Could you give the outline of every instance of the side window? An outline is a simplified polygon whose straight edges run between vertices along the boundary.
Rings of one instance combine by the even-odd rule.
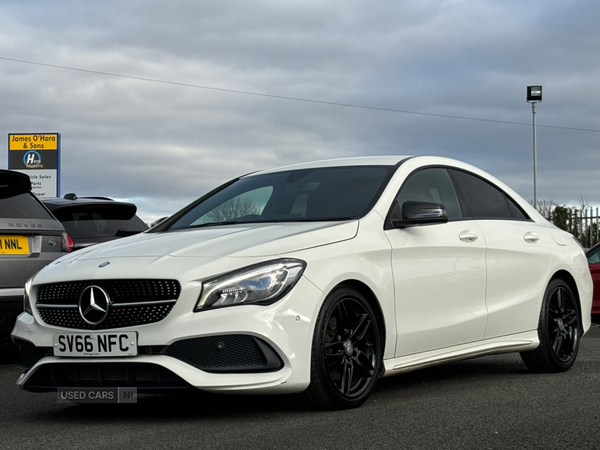
[[[513,218],[515,219],[528,220],[529,218],[515,202],[511,199],[507,197],[508,205],[509,205],[509,209]]]
[[[503,191],[484,180],[476,176],[457,170],[453,170],[454,175],[458,181],[467,199],[471,210],[470,215],[475,218],[500,219],[516,219],[527,220],[528,218],[518,205],[507,196]]]
[[[461,208],[451,179],[446,169],[442,168],[430,168],[417,171],[410,175],[402,186],[396,199],[397,207],[402,209],[402,204],[407,201],[423,201],[443,204],[446,210],[449,221],[456,220],[462,218]]]

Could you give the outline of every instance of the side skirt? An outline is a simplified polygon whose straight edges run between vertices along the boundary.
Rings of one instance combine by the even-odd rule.
[[[460,360],[469,359],[487,355],[534,350],[539,344],[539,340],[537,330],[532,330],[527,332],[474,342],[425,352],[388,359],[383,361],[384,371],[382,375],[383,377],[412,371],[432,366]]]

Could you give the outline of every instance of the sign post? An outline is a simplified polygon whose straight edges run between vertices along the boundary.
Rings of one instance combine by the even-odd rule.
[[[60,133],[14,134],[10,133],[8,137],[9,158],[8,168],[28,175],[31,180],[33,194],[39,197],[60,197],[60,154],[61,144]]]

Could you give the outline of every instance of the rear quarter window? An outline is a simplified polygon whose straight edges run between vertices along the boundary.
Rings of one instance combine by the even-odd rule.
[[[478,219],[502,219],[525,220],[529,219],[517,204],[502,190],[483,179],[471,174],[458,170],[453,170],[452,172],[460,187],[467,201],[468,207],[470,209],[469,216]]]

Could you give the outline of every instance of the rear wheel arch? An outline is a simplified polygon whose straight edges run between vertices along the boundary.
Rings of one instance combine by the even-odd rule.
[[[537,331],[539,339],[539,345],[535,349],[521,352],[521,357],[526,366],[533,372],[542,373],[548,373],[563,372],[571,368],[575,361],[578,353],[580,340],[583,332],[581,320],[580,303],[576,285],[570,274],[561,271],[551,278],[545,288],[539,317]]]
[[[560,279],[568,285],[572,292],[575,297],[576,302],[581,314],[581,302],[576,282],[572,275],[568,271],[564,270],[560,270],[556,272],[548,282],[549,283],[555,279]]]

